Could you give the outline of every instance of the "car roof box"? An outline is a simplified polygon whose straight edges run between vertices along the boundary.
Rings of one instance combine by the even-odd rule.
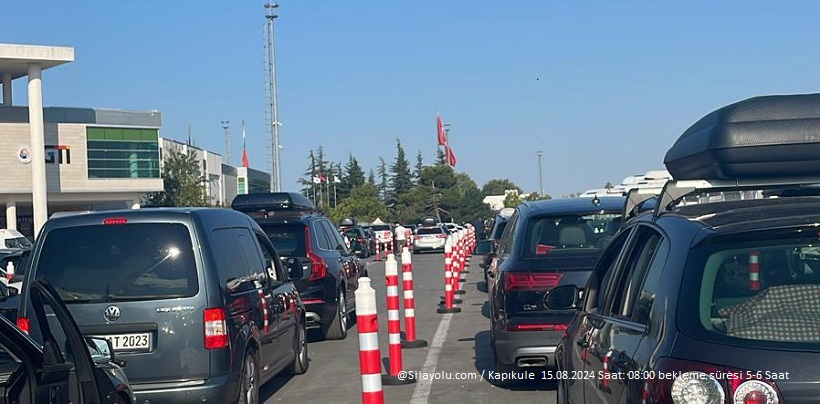
[[[820,177],[820,94],[798,94],[755,97],[722,107],[705,116],[685,131],[667,152],[663,163],[675,180],[743,180],[805,177],[812,178]]]
[[[351,218],[348,218],[344,219],[340,222],[340,226],[355,226],[356,224],[356,220]]]
[[[315,207],[311,200],[296,192],[277,192],[273,193],[261,193],[241,194],[236,196],[232,202],[231,208],[244,213],[255,213],[263,211],[267,212],[286,211],[294,211],[298,212],[309,211],[314,211]]]

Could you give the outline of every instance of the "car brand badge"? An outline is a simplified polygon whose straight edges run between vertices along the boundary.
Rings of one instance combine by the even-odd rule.
[[[119,319],[121,314],[119,307],[118,307],[114,305],[107,306],[104,312],[104,316],[107,321],[115,321]]]

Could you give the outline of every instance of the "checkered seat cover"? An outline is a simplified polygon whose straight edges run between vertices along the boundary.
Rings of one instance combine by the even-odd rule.
[[[727,318],[726,325],[727,335],[739,338],[772,341],[797,342],[820,342],[820,285],[785,285],[767,288],[745,302],[720,309],[718,314]]]

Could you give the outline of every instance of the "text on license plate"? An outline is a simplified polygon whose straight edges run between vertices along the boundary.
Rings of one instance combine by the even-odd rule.
[[[150,350],[151,340],[151,333],[137,333],[135,334],[128,334],[106,335],[101,337],[111,341],[114,351],[135,350]]]

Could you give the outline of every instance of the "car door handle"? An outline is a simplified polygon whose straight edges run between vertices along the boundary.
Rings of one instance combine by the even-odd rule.
[[[576,343],[579,347],[586,348],[588,348],[590,345],[589,341],[585,339],[581,339],[583,340],[577,340]]]

